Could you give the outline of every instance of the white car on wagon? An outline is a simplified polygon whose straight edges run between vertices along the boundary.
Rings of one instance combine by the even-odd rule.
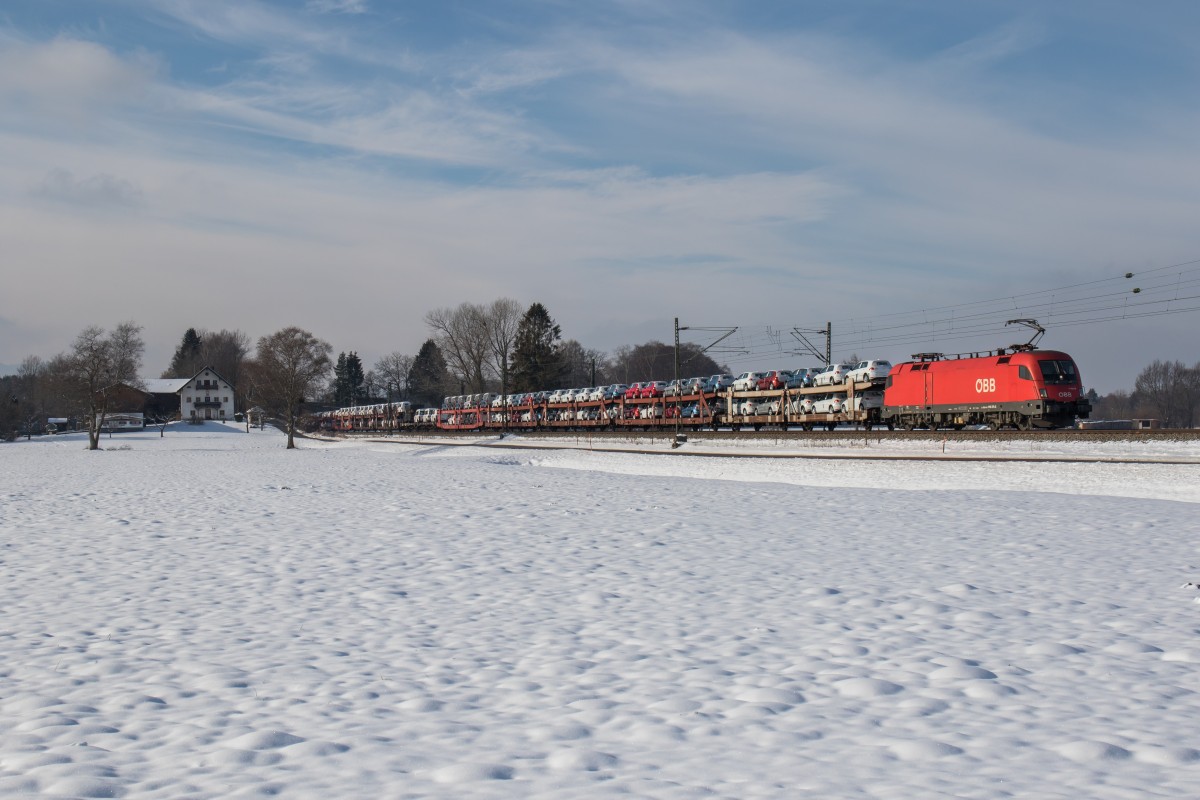
[[[844,400],[842,396],[835,394],[830,394],[816,400],[813,405],[813,413],[823,413],[838,414],[844,412]]]
[[[840,384],[845,382],[847,372],[849,368],[841,364],[832,364],[816,374],[813,378],[813,385],[818,386]]]
[[[756,390],[758,380],[766,373],[760,372],[744,372],[733,381],[732,387],[735,392]]]
[[[869,360],[860,362],[847,373],[846,378],[847,382],[857,383],[867,381],[875,382],[885,380],[892,367],[891,362],[884,360]]]

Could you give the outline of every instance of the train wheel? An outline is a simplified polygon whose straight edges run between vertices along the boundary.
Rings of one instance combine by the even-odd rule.
[[[916,425],[915,420],[909,418],[904,420],[901,424],[903,430],[910,432],[916,429]]]
[[[837,423],[827,423],[825,427],[827,431],[831,432],[835,430],[837,426]]]
[[[1032,421],[1030,417],[1022,416],[1017,419],[1016,426],[1019,431],[1029,431],[1032,427]]]

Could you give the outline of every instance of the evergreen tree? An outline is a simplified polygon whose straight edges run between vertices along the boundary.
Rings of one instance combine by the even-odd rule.
[[[361,360],[355,351],[351,351],[346,357],[345,364],[345,382],[349,405],[360,405],[365,403],[367,399],[367,391],[365,385],[365,374]]]
[[[434,339],[429,339],[423,345],[413,361],[408,380],[409,391],[412,401],[421,407],[437,407],[441,404],[449,378],[449,374],[444,358]]]
[[[540,303],[534,302],[520,320],[513,346],[512,365],[512,392],[522,392],[556,388],[562,376],[563,369],[561,355],[561,328],[550,316],[546,308]]]
[[[334,403],[340,407],[350,406],[349,394],[347,378],[347,357],[345,352],[341,352],[337,359],[334,371]]]
[[[204,364],[200,363],[202,359],[202,339],[195,328],[190,327],[186,331],[173,356],[169,368],[162,374],[162,378],[189,378],[196,374]]]

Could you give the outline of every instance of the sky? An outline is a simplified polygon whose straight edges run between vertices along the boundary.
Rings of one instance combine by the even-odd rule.
[[[505,297],[544,304],[568,337],[599,351],[673,336],[674,317],[702,345],[717,337],[708,330],[738,327],[743,349],[718,357],[737,370],[805,365],[813,360],[770,351],[780,331],[833,327],[833,357],[902,359],[920,351],[987,349],[1025,338],[991,330],[937,340],[935,325],[904,341],[862,334],[897,312],[916,320],[958,315],[979,302],[1107,283],[1128,272],[1176,282],[1178,298],[1193,297],[1200,254],[1200,118],[1194,100],[1200,74],[1200,7],[1193,3],[853,2],[441,2],[209,0],[8,0],[0,15],[0,367],[63,351],[82,327],[134,320],[145,326],[147,376],[160,373],[187,327],[243,329],[252,339],[295,324],[368,362],[387,352],[415,353],[430,332],[423,318],[432,309]],[[1072,352],[1087,384],[1104,392],[1127,387],[1153,358],[1199,361],[1196,300],[1170,300],[1154,317],[1083,313],[1056,325],[1053,302],[1045,303],[1043,345]],[[1032,316],[1031,309],[1013,301],[1013,316]]]

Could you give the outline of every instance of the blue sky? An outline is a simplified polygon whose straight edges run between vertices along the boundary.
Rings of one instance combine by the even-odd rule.
[[[1200,6],[1194,3],[789,2],[442,2],[202,0],[15,0],[0,10],[0,231],[7,279],[0,300],[0,365],[61,351],[86,324],[135,319],[146,326],[148,375],[161,371],[185,327],[240,328],[255,338],[293,323],[369,360],[392,350],[414,353],[428,333],[421,319],[430,309],[505,296],[544,303],[570,337],[599,350],[671,336],[673,316],[687,325],[774,329],[835,322],[834,355],[901,358],[926,347],[861,336],[879,317],[1069,286],[1200,259],[1200,128],[1194,96],[1200,73]],[[1195,312],[1049,329],[1044,344],[1075,353],[1087,382],[1106,391],[1130,386],[1139,368],[1153,358],[1200,359]],[[987,332],[945,346],[977,350],[1010,342]],[[754,348],[739,366],[771,368],[780,357]]]

